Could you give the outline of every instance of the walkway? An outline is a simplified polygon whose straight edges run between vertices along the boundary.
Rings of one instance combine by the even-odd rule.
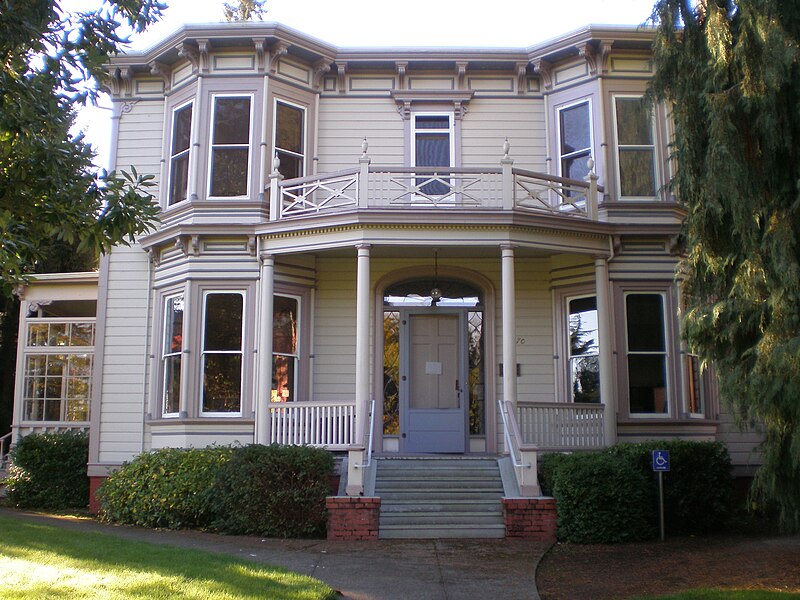
[[[453,600],[483,598],[501,598],[505,600],[538,600],[535,583],[535,569],[550,544],[524,541],[486,540],[383,540],[376,542],[330,542],[322,540],[283,540],[241,536],[226,536],[194,531],[158,531],[135,527],[107,525],[91,520],[35,514],[0,508],[3,516],[30,520],[75,530],[100,532],[122,538],[228,554],[262,563],[276,565],[320,579],[341,592],[343,598],[350,600]]]

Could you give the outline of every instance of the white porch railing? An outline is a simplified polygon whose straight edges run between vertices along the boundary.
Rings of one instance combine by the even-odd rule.
[[[513,161],[508,156],[508,143],[504,145],[505,156],[500,161],[500,167],[477,167],[471,168],[372,166],[366,152],[367,145],[365,140],[358,167],[333,173],[283,180],[278,171],[280,163],[276,156],[270,178],[270,220],[325,214],[346,209],[394,209],[407,207],[441,209],[501,210],[542,213],[592,220],[597,220],[598,192],[597,179],[591,162],[588,181],[580,181],[512,167]]]
[[[527,497],[540,495],[540,487],[538,483],[537,464],[537,448],[533,445],[525,442],[522,438],[515,413],[511,402],[498,400],[498,406],[502,421],[506,448],[509,453],[520,494]]]
[[[269,421],[270,443],[285,445],[308,445],[326,448],[330,450],[346,450],[353,442],[355,434],[355,402],[288,402],[286,403],[274,403],[269,406]]]
[[[12,432],[10,432],[0,437],[0,470],[4,470],[7,464],[8,460],[8,456],[10,451],[10,447]]]
[[[539,450],[587,450],[603,448],[605,444],[604,435],[604,408],[602,404],[581,403],[517,402],[517,412],[522,440],[527,443],[536,445]]]

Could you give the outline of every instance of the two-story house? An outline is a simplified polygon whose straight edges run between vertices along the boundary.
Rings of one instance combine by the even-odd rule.
[[[518,495],[537,496],[536,452],[599,448],[619,442],[657,438],[724,439],[740,468],[751,463],[752,436],[736,433],[720,410],[714,382],[680,341],[676,243],[683,211],[666,185],[671,176],[668,111],[641,103],[652,71],[649,30],[591,26],[527,48],[339,48],[280,25],[260,22],[186,26],[149,50],[112,58],[107,82],[113,99],[113,167],[156,175],[162,223],[155,231],[103,258],[98,273],[38,277],[23,292],[14,434],[76,426],[90,430],[89,474],[96,484],[119,464],[148,449],[242,443],[313,444],[345,455],[343,492],[374,494],[373,456],[509,455]]]

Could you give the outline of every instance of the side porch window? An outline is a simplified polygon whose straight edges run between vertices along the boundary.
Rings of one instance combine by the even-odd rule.
[[[599,347],[596,296],[586,296],[567,299],[568,311],[568,346],[569,399],[573,402],[600,402]]]
[[[665,416],[669,414],[668,361],[664,294],[647,292],[627,292],[625,296],[625,326],[626,354],[629,400],[629,411],[631,415],[648,416],[660,415]]]
[[[295,297],[275,295],[274,299],[273,320],[273,377],[270,402],[291,402],[297,400],[297,392],[299,369],[299,342],[298,335],[299,331],[300,299]]]

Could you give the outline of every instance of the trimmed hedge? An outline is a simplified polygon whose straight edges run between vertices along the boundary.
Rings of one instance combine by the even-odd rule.
[[[8,500],[14,505],[21,508],[63,509],[68,508],[85,508],[89,503],[89,480],[87,474],[89,436],[85,433],[58,433],[30,434],[21,439],[11,452],[9,474],[5,481]]]
[[[559,539],[577,543],[618,542],[654,537],[658,530],[658,497],[657,474],[652,471],[651,451],[655,449],[669,450],[672,471],[664,473],[665,517],[666,531],[670,534],[699,534],[722,530],[728,523],[732,514],[732,481],[730,460],[725,446],[718,442],[694,442],[675,440],[616,445],[598,453],[555,454],[545,455],[541,462],[542,487],[556,498],[558,510]]]
[[[324,534],[326,525],[325,498],[329,493],[330,477],[333,471],[333,458],[327,451],[308,447],[251,445],[242,447],[211,447],[199,449],[164,449],[142,454],[125,464],[105,481],[99,491],[100,517],[105,520],[151,527],[212,529],[232,533],[285,537],[308,537]]]
[[[212,511],[213,486],[220,468],[229,461],[233,450],[229,447],[212,447],[197,449],[178,449],[166,448],[141,454],[110,475],[102,485],[98,493],[100,504],[100,518],[109,521],[151,527],[163,527],[172,529],[189,528],[207,528],[215,516]]]
[[[238,534],[252,534],[274,537],[314,537],[324,535],[327,521],[324,498],[330,494],[330,478],[334,464],[332,454],[322,449],[298,446],[252,445],[235,449],[231,461],[220,470],[215,485],[215,510],[217,517],[213,525],[218,530]]]

